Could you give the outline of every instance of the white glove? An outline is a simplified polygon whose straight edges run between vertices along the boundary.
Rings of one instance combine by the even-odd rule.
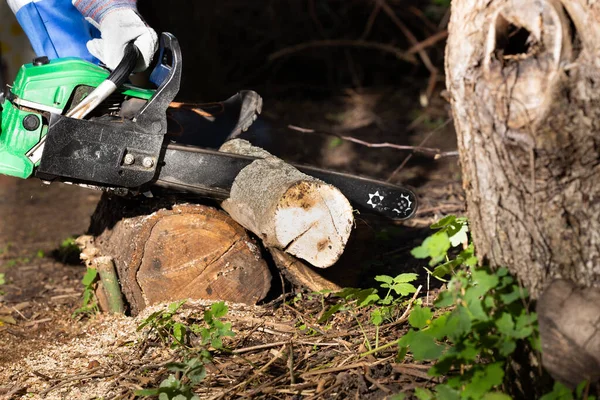
[[[86,45],[90,53],[95,57],[102,61],[110,70],[114,70],[123,58],[124,50],[127,44],[133,40],[140,51],[141,56],[135,69],[136,72],[142,71],[148,68],[157,49],[157,35],[155,31],[146,24],[133,9],[116,9],[106,14],[99,25],[94,23],[101,32],[101,39],[95,39],[88,41]]]

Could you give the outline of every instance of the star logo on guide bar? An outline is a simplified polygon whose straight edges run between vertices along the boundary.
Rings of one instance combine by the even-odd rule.
[[[401,210],[395,208],[391,211],[397,212],[395,213],[401,214],[404,212],[410,211],[413,203],[410,199],[408,195],[402,195],[400,196],[401,200],[397,203],[398,206]]]
[[[378,191],[377,191],[373,194],[369,194],[369,199],[367,203],[367,204],[372,206],[372,208],[376,208],[377,205],[381,204],[384,198],[384,196],[380,195]]]

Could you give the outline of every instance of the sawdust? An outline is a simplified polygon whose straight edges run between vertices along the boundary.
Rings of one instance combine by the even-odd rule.
[[[144,347],[145,334],[143,330],[138,332],[136,327],[153,312],[166,309],[168,302],[147,308],[138,316],[134,318],[121,315],[99,314],[87,322],[73,322],[73,330],[78,332],[76,337],[64,343],[48,343],[26,357],[0,366],[0,397],[19,399],[69,399],[112,398],[121,394],[124,388],[122,382],[128,380],[130,374],[163,365],[172,360],[176,353],[165,347]],[[235,319],[247,319],[249,315],[258,315],[260,308],[230,303],[229,317]],[[188,301],[177,318],[184,319],[213,303],[208,301]]]

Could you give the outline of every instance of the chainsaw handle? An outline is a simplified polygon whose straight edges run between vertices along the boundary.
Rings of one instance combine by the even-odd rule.
[[[124,54],[122,60],[115,69],[111,73],[107,79],[112,82],[113,82],[116,87],[118,87],[125,83],[135,68],[138,60],[140,56],[140,52],[136,45],[131,40],[126,46],[124,50]]]

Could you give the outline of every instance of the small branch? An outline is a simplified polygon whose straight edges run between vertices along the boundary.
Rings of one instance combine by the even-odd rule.
[[[411,63],[415,63],[414,55],[409,55],[404,51],[394,46],[382,43],[362,40],[339,39],[337,40],[321,40],[311,41],[284,48],[268,55],[268,61],[271,62],[282,57],[290,55],[310,48],[329,47],[355,47],[373,49],[392,54],[399,60]]]
[[[408,150],[419,153],[425,154],[431,156],[435,159],[451,156],[458,154],[456,151],[444,152],[437,148],[431,148],[419,146],[401,145],[390,143],[389,142],[377,143],[368,142],[351,136],[346,136],[328,132],[319,132],[313,129],[300,127],[293,125],[288,125],[288,128],[295,131],[320,135],[337,137],[343,140],[351,142],[372,148],[391,148],[399,150]]]
[[[439,41],[447,38],[448,34],[448,30],[443,30],[416,44],[407,50],[407,54],[413,54],[425,49],[433,45]]]
[[[117,313],[124,314],[125,310],[124,304],[122,299],[122,295],[115,269],[113,261],[111,257],[103,256],[95,259],[94,262],[95,266],[98,271],[108,303],[109,311],[113,313]]]
[[[450,117],[448,120],[447,120],[441,125],[437,127],[426,135],[419,145],[419,146],[423,146],[431,137],[432,135],[442,129],[449,124],[452,120]],[[400,172],[412,157],[412,154],[409,154],[403,161],[392,173],[389,177],[388,176],[387,182],[389,182],[394,178],[396,174]]]

